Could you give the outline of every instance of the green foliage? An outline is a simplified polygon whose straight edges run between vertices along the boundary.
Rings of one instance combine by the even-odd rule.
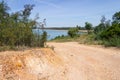
[[[33,39],[32,46],[37,47],[44,47],[46,43],[47,39],[47,32],[45,30],[42,34],[34,33],[34,38]]]
[[[100,34],[100,37],[104,39],[108,39],[112,37],[116,36],[120,37],[120,24],[117,25],[113,26],[112,26],[105,30]]]
[[[111,38],[107,40],[103,40],[103,44],[106,46],[109,46],[120,47],[120,37],[116,36],[112,37]]]
[[[68,31],[68,35],[72,38],[79,36],[78,35],[79,29],[77,28],[70,28]]]
[[[66,37],[67,36],[62,35],[61,36],[57,36],[53,39],[62,39]]]
[[[85,24],[85,28],[88,32],[89,35],[90,31],[91,29],[92,31],[92,24],[87,22]]]
[[[99,25],[95,27],[94,32],[95,34],[99,34],[101,32],[105,29],[105,25],[103,24],[99,24]]]
[[[110,27],[111,27],[110,20],[107,20],[107,22],[105,16],[102,16],[101,23],[97,26],[94,28],[94,32],[96,35],[95,39],[98,40],[104,38],[100,36],[102,35],[101,34]]]
[[[104,45],[107,46],[115,46],[120,47],[120,12],[118,12],[113,15],[113,20],[112,25],[110,25],[110,21],[109,20],[107,21],[104,20],[104,22],[102,22],[97,26],[95,27],[94,32],[96,35],[95,39],[98,40],[102,40]]]
[[[120,23],[120,11],[118,12],[117,12],[113,15],[112,20],[113,18],[113,24],[115,24]]]
[[[76,29],[77,27],[80,31],[82,29],[81,26],[76,25]]]
[[[27,18],[30,16],[31,12],[32,8],[33,10],[34,5],[26,4],[25,6],[24,4],[24,9],[22,13],[23,19],[24,22],[27,23],[29,19]]]
[[[63,36],[58,36],[51,40],[51,41],[60,42],[68,42],[77,40],[79,37],[76,37],[72,38],[69,36],[65,36],[61,35]]]
[[[9,8],[10,9],[4,1],[0,2],[0,46],[16,46],[14,47],[21,46],[25,46],[32,47],[36,46],[43,47],[45,42],[46,42],[47,37],[47,33],[45,32],[44,31],[42,35],[39,35],[40,39],[38,40],[38,36],[35,36],[35,35],[32,30],[32,28],[36,25],[37,21],[35,20],[31,20],[29,17],[34,6],[35,5],[32,5],[28,4],[24,6],[24,9],[18,12],[12,13],[13,14],[8,13]],[[38,41],[40,43],[37,46]],[[10,47],[10,49],[14,49],[12,48]]]
[[[82,44],[92,44],[96,45],[97,43],[97,45],[101,44],[101,41],[99,40],[96,41],[94,38],[95,36],[95,34],[82,34],[79,38],[79,43]]]
[[[40,47],[44,47],[45,45],[46,40],[47,42],[47,32],[45,30],[41,36],[40,45]]]

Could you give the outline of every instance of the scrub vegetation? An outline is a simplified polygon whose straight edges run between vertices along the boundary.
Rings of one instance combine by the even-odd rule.
[[[109,46],[120,47],[120,12],[116,12],[112,17],[112,21],[110,20],[106,20],[105,16],[102,16],[102,19],[99,21],[101,21],[98,25],[93,27],[91,23],[87,22],[86,21],[85,26],[82,28],[79,26],[74,27],[76,28],[70,28],[68,31],[68,36],[59,36],[52,40],[55,41],[59,41],[57,42],[61,41],[59,42],[63,41],[61,42],[68,41],[76,41],[83,44],[93,44],[102,45]],[[79,30],[83,30],[84,27],[84,31],[85,30],[87,30],[87,32],[86,33],[82,33],[78,34],[79,32]]]
[[[35,27],[38,23],[37,21],[38,17],[35,17],[35,19],[30,19],[30,15],[32,10],[35,5],[28,4],[24,5],[24,9],[13,13],[9,13],[10,9],[10,7],[3,1],[1,1],[0,4],[0,50],[3,50],[16,49],[22,46],[27,47],[44,47],[45,42],[47,37],[46,38],[47,34],[48,33],[44,32],[44,30],[42,34],[37,34],[33,33],[33,27]]]

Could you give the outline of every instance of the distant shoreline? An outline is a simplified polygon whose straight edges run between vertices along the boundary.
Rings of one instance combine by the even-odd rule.
[[[48,30],[58,30],[65,31],[69,31],[65,29],[45,29]],[[87,30],[79,30],[79,32],[83,32],[87,33]]]
[[[68,31],[69,29],[57,28],[44,28],[44,30],[59,30],[64,31]],[[79,32],[83,32],[87,33],[87,30],[79,30]],[[38,28],[41,29],[43,28]]]

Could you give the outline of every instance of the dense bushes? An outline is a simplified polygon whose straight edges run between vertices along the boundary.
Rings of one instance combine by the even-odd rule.
[[[106,46],[109,46],[120,47],[120,37],[116,36],[114,36],[108,39],[109,40],[105,39],[103,40],[103,44]]]
[[[104,39],[109,39],[116,36],[116,37],[120,37],[120,24],[117,25],[113,26],[112,26],[105,30],[100,34],[100,37]]]
[[[104,22],[99,25],[95,27],[94,32],[96,35],[95,39],[98,40],[102,40],[104,45],[109,46],[115,46],[120,47],[120,12],[118,12],[114,14],[113,17],[113,23],[112,21],[111,25],[109,25]]]
[[[39,35],[37,36],[36,37],[32,30],[33,27],[36,26],[37,22],[36,20],[33,20],[29,18],[29,17],[34,6],[34,5],[27,4],[25,5],[23,10],[13,13],[12,14],[8,13],[8,9],[9,11],[10,9],[4,1],[0,2],[0,46],[27,46],[32,47],[36,46],[43,47],[46,40],[47,33],[46,32],[42,32],[44,33],[40,35],[41,34],[37,34]],[[41,36],[40,37],[40,38],[38,41],[38,36]]]

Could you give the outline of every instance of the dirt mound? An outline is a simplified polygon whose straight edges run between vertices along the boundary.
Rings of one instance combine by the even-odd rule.
[[[47,80],[49,78],[50,80],[50,76],[55,77],[57,71],[58,75],[59,75],[63,74],[61,73],[62,71],[60,70],[63,70],[61,66],[63,65],[63,63],[61,59],[50,49],[49,48],[46,48],[42,49],[35,49],[23,51],[19,51],[15,52],[16,51],[11,51],[1,52],[0,55],[0,80]],[[59,70],[56,69],[59,68]]]

